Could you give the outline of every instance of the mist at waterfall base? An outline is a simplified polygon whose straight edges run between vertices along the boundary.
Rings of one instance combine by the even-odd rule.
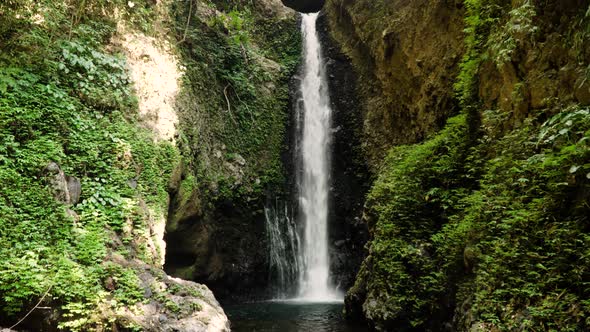
[[[296,220],[290,203],[275,199],[268,203],[265,210],[270,269],[269,276],[270,286],[274,296],[272,300],[245,304],[228,305],[225,309],[232,323],[232,331],[332,331],[336,332],[365,331],[364,327],[352,326],[342,318],[343,293],[334,286],[330,279],[328,224],[331,117],[330,101],[320,42],[316,27],[318,14],[304,14],[302,18],[302,32],[304,39],[304,63],[300,89],[301,95],[298,126],[297,150],[300,169],[296,176],[299,208]]]

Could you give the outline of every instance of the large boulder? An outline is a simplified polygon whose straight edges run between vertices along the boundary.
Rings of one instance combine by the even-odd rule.
[[[281,0],[285,6],[289,7],[300,12],[305,13],[319,12],[323,7],[325,0]]]
[[[220,332],[230,332],[230,323],[219,303],[207,286],[165,275],[162,271],[148,266],[139,264],[133,267],[144,271],[138,274],[144,289],[145,301],[135,307],[119,309],[116,315],[119,320],[130,322],[132,326],[138,326],[143,331]]]

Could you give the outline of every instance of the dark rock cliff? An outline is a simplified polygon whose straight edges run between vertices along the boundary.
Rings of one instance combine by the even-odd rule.
[[[214,6],[200,3],[194,18],[188,19],[190,8],[178,5],[178,21],[193,24],[195,32],[189,33],[181,44],[188,78],[178,103],[181,132],[179,143],[186,159],[176,170],[170,186],[171,201],[166,228],[167,251],[165,268],[172,275],[207,284],[221,300],[264,298],[267,292],[269,268],[264,209],[268,192],[283,192],[290,165],[284,154],[289,128],[289,81],[297,66],[300,56],[300,35],[295,12],[283,6],[279,0],[251,1],[216,1]]]
[[[329,224],[331,248],[331,270],[334,276],[334,282],[343,289],[347,289],[352,286],[356,274],[364,256],[364,246],[368,236],[366,226],[361,220],[362,209],[369,182],[369,175],[365,157],[361,145],[362,129],[359,125],[362,121],[361,105],[356,91],[357,83],[357,76],[352,66],[351,60],[345,55],[330,34],[327,16],[323,13],[318,20],[318,30],[323,48],[331,99],[333,136],[332,136],[330,205],[329,212]]]
[[[418,142],[431,133],[441,128],[447,118],[457,110],[453,94],[453,84],[463,52],[462,32],[463,28],[463,12],[458,1],[437,0],[433,1],[366,1],[330,0],[324,5],[329,18],[332,34],[352,61],[359,78],[357,90],[363,101],[363,131],[363,142],[372,169],[377,167],[389,148],[396,145]]]
[[[166,258],[166,269],[169,274],[195,280],[208,285],[215,293],[218,298],[225,299],[246,299],[262,297],[267,284],[267,273],[268,267],[264,215],[263,211],[256,209],[256,205],[263,206],[263,202],[248,207],[238,206],[233,201],[220,202],[212,209],[206,212],[190,210],[177,217],[179,226],[166,236],[168,247]]]

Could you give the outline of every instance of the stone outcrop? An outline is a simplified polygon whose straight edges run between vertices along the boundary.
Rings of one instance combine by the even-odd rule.
[[[44,168],[42,172],[46,182],[50,189],[55,200],[65,205],[71,206],[75,205],[79,202],[81,194],[81,183],[79,179],[73,176],[66,175],[58,164],[54,162],[51,162]],[[68,208],[66,210],[66,217],[76,222],[79,220],[79,216],[72,209]]]
[[[125,308],[114,314],[119,321],[124,321],[133,326],[139,327],[144,331],[164,331],[203,332],[229,332],[230,328],[228,319],[213,294],[206,286],[189,281],[167,276],[161,270],[157,270],[145,265],[137,265],[138,274],[142,284],[146,301],[131,309]],[[127,262],[121,262],[123,266]]]
[[[44,168],[43,173],[55,199],[59,202],[65,204],[72,204],[79,199],[81,189],[80,188],[79,182],[76,178],[67,176],[65,174],[57,163],[51,162]],[[73,192],[69,192],[71,188]],[[72,194],[75,199],[72,199]]]
[[[69,196],[69,203],[73,205],[77,204],[80,200],[81,192],[81,183],[79,179],[73,176],[66,175],[65,180],[67,184],[67,188]]]

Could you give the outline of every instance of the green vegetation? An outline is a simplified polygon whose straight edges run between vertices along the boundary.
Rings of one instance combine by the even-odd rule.
[[[431,239],[458,209],[457,202],[466,195],[473,175],[463,166],[469,150],[469,141],[464,140],[468,128],[465,116],[461,115],[451,119],[446,129],[429,141],[417,146],[403,146],[395,148],[391,151],[367,199],[367,214],[374,239],[371,243],[370,258],[361,269],[370,269],[368,276],[368,298],[378,300],[378,305],[370,309],[371,318],[375,320],[385,320],[392,313],[403,316],[411,322],[412,326],[422,326],[437,313],[437,303],[443,294],[446,279],[443,271],[439,270],[440,264],[428,254],[432,249]]]
[[[160,253],[149,247],[153,217],[166,215],[168,208],[168,183],[174,168],[181,160],[180,149],[166,142],[154,142],[152,133],[140,127],[136,104],[124,58],[108,43],[116,28],[117,20],[123,20],[148,33],[155,14],[150,1],[129,1],[7,1],[0,5],[0,193],[0,324],[12,325],[43,297],[44,304],[57,308],[60,329],[76,331],[112,328],[113,324],[130,325],[104,313],[144,301],[144,292],[136,270],[112,259],[113,255],[142,260],[146,264],[158,264]],[[238,104],[238,98],[256,100],[247,72],[230,66],[230,62],[236,60],[240,46],[249,41],[241,34],[242,22],[237,10],[229,27],[237,32],[227,37],[227,49],[218,49],[220,57],[229,51],[228,60],[220,63],[213,74],[223,78],[233,103]],[[53,198],[53,191],[42,171],[51,162],[57,162],[67,175],[76,177],[82,182],[82,195],[78,204],[65,206]],[[244,128],[249,107],[262,114],[260,122],[268,126],[280,126],[275,110],[275,98],[268,94],[260,103],[269,107],[245,103],[234,112]],[[273,144],[280,149],[280,131]],[[262,132],[251,130],[257,139],[261,140]],[[262,69],[258,67],[257,77],[263,76]],[[239,152],[244,146],[230,146]],[[193,304],[193,310],[200,310],[200,304]]]
[[[212,201],[230,199],[238,203],[263,199],[263,190],[272,186],[278,188],[284,181],[284,171],[281,160],[281,153],[284,145],[289,97],[288,82],[296,67],[300,56],[300,39],[295,19],[283,20],[262,14],[258,6],[245,1],[230,1],[217,4],[211,3],[200,4],[192,8],[180,3],[174,5],[172,10],[175,18],[182,60],[186,68],[185,87],[181,109],[183,142],[190,142],[188,146],[183,146],[184,155],[189,162],[185,177],[194,179],[203,197]],[[209,8],[215,8],[220,12],[204,14]],[[195,12],[203,13],[189,20],[188,15]]]
[[[463,303],[470,303],[470,314],[476,320],[504,330],[527,328],[562,331],[580,331],[590,325],[590,288],[587,283],[590,273],[588,220],[590,179],[590,113],[588,109],[573,106],[555,115],[542,124],[532,119],[520,127],[498,137],[498,129],[507,119],[497,112],[486,112],[483,122],[484,136],[470,149],[465,137],[467,129],[464,115],[451,119],[446,129],[421,145],[395,148],[390,154],[367,200],[367,213],[375,239],[371,243],[369,259],[365,262],[357,288],[367,281],[368,303],[375,298],[377,305],[366,309],[370,318],[378,322],[390,323],[392,316],[416,327],[428,325],[434,319],[450,319],[442,315],[452,315],[454,306]],[[475,322],[464,321],[466,330]],[[456,298],[448,299],[449,294],[456,294]]]
[[[145,269],[159,266],[162,253],[154,242],[154,223],[164,219],[169,211],[169,180],[182,173],[179,189],[183,206],[194,196],[212,203],[217,198],[230,198],[242,202],[263,197],[263,188],[282,184],[283,170],[280,155],[283,146],[288,98],[288,81],[298,62],[300,48],[295,19],[281,20],[260,14],[251,1],[235,1],[218,4],[208,1],[173,2],[160,4],[150,0],[49,1],[13,0],[0,2],[0,199],[0,325],[10,326],[42,300],[43,306],[53,307],[53,324],[70,331],[108,330],[116,326],[138,331],[142,328],[119,314],[122,309],[133,311],[146,299]],[[111,41],[121,24],[149,35],[163,36],[162,29],[172,31],[185,73],[181,94],[177,100],[182,124],[176,145],[155,141],[153,133],[143,128],[125,58]],[[169,313],[187,315],[202,308],[200,303],[177,303],[172,296],[187,296],[204,299],[199,290],[166,281],[170,289],[154,291],[153,300],[161,301]],[[52,162],[57,163],[66,175],[80,180],[82,189],[79,202],[57,202],[55,185],[43,170]],[[150,275],[160,281],[166,279],[154,268]]]
[[[475,294],[473,310],[476,315],[502,329],[528,328],[564,331],[577,331],[586,329],[590,322],[588,300],[590,292],[587,282],[590,275],[588,251],[590,247],[588,229],[588,194],[590,175],[590,147],[587,142],[590,137],[590,113],[588,109],[572,107],[562,111],[540,126],[531,122],[501,138],[495,147],[502,153],[487,163],[480,190],[465,200],[469,204],[463,219],[472,224],[472,229],[482,229],[481,234],[471,234],[478,240],[477,249],[480,253],[476,258],[478,262],[474,271],[476,275],[473,287]],[[462,227],[461,220],[450,228]]]
[[[45,302],[61,305],[60,328],[68,330],[85,330],[102,327],[107,323],[95,313],[98,306],[111,302],[116,306],[133,305],[144,298],[135,270],[107,261],[113,250],[135,251],[138,257],[151,264],[158,258],[148,253],[147,211],[143,204],[160,213],[167,209],[167,181],[180,154],[169,143],[154,143],[151,134],[137,125],[136,106],[122,57],[105,49],[103,45],[114,31],[114,21],[110,21],[101,13],[118,9],[129,10],[128,6],[109,2],[95,2],[90,8],[83,3],[31,2],[5,2],[0,7],[3,52],[0,61],[0,205],[0,315],[5,323],[13,322],[31,308],[45,292]],[[66,174],[78,177],[82,184],[81,203],[70,207],[76,216],[66,212],[66,207],[53,199],[52,190],[42,175],[43,168],[51,162],[58,162]],[[125,248],[119,247],[114,241],[118,236],[130,238]],[[115,286],[110,290],[104,288],[106,278],[113,278]],[[127,184],[131,179],[138,182],[134,190]],[[66,10],[74,10],[74,17],[66,16]]]
[[[437,330],[444,322],[451,322],[456,330],[497,331],[583,331],[590,328],[590,219],[590,108],[565,97],[556,98],[543,109],[527,109],[523,120],[497,101],[491,102],[481,91],[483,80],[490,79],[493,69],[502,72],[520,60],[546,26],[537,16],[540,4],[530,1],[519,2],[466,0],[466,51],[455,87],[463,112],[449,120],[444,130],[420,144],[393,148],[378,172],[378,177],[368,196],[365,213],[373,238],[356,283],[348,296],[348,301],[362,300],[364,314],[377,329]],[[563,44],[572,46],[573,64],[586,68],[589,59],[580,61],[579,54],[584,54],[588,36],[580,27],[587,25],[588,16],[585,12],[571,21],[577,32],[569,32]],[[510,96],[520,104],[530,92],[529,80],[516,82]],[[515,64],[515,69],[523,78],[528,76],[522,65]],[[489,90],[502,88],[486,85]]]
[[[483,51],[486,47],[488,38],[493,25],[497,23],[503,10],[503,6],[500,6],[501,0],[490,1],[472,0],[464,0],[466,14],[465,21],[465,43],[466,49],[460,66],[461,70],[456,81],[455,86],[456,93],[464,107],[472,104],[477,97],[477,76],[480,64],[484,60]]]

